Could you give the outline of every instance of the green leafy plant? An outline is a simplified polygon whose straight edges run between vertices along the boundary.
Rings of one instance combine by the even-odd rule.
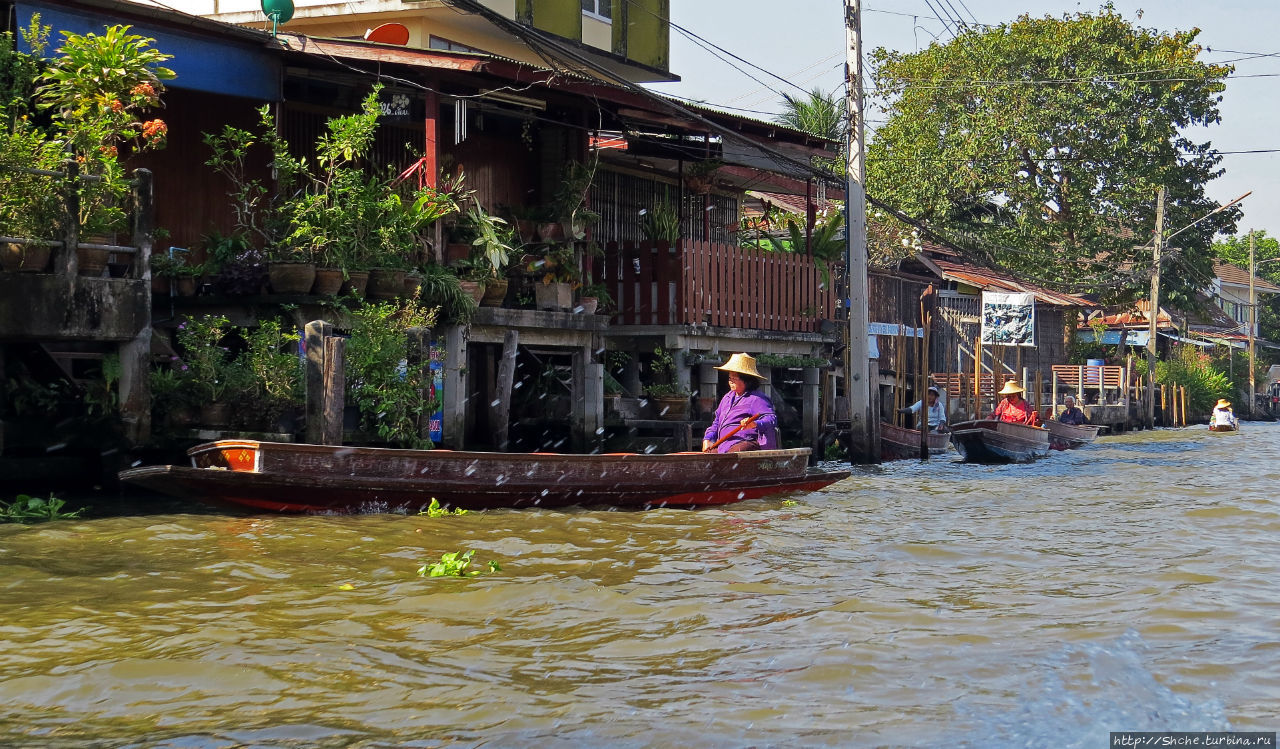
[[[601,283],[593,283],[581,287],[579,291],[580,297],[592,297],[598,299],[598,311],[605,312],[612,311],[615,307],[616,303],[611,293],[607,284]]]
[[[664,241],[673,243],[679,240],[680,219],[678,213],[672,204],[665,199],[656,203],[643,215],[641,230],[644,238],[651,241]]]
[[[362,426],[385,442],[412,448],[430,449],[431,442],[419,434],[419,424],[424,414],[432,413],[439,404],[439,394],[430,399],[422,394],[430,388],[429,374],[424,366],[408,367],[409,347],[408,331],[412,328],[433,328],[436,322],[439,310],[426,308],[411,300],[366,305],[350,311],[351,332],[346,351],[348,401],[359,406]]]
[[[459,275],[450,268],[434,263],[429,263],[421,267],[421,283],[419,289],[419,299],[422,306],[439,308],[440,319],[454,323],[465,324],[472,318],[478,306],[474,298],[463,290],[459,283]]]
[[[544,253],[540,256],[534,256],[526,264],[525,271],[530,274],[540,279],[540,283],[547,284],[561,282],[570,284],[576,288],[581,283],[581,273],[579,269],[573,246],[568,244],[549,245]]]
[[[159,64],[173,57],[151,47],[155,40],[129,33],[131,26],[114,25],[106,28],[103,34],[79,34],[63,31],[64,41],[46,70],[41,75],[36,94],[39,108],[51,111],[56,133],[79,164],[81,174],[90,178],[78,182],[80,227],[86,236],[116,233],[124,229],[129,185],[123,174],[121,146],[137,151],[163,148],[168,128],[162,119],[145,119],[147,111],[161,106],[162,80],[171,79],[176,74]]]
[[[468,514],[467,510],[460,508],[453,508],[452,510],[442,507],[437,499],[433,497],[427,507],[419,511],[418,515],[425,516],[433,518],[447,516],[459,516]]]
[[[676,367],[674,359],[668,351],[659,346],[654,347],[649,369],[652,380],[645,386],[644,391],[647,396],[657,398],[689,397],[689,390],[679,387],[676,373]]]
[[[179,324],[176,335],[181,352],[183,378],[199,403],[224,403],[242,395],[251,387],[252,375],[240,360],[231,353],[227,340],[233,332],[227,317],[219,315],[208,315],[200,317],[193,317]]]
[[[444,553],[439,562],[423,564],[416,573],[423,577],[473,577],[483,573],[478,570],[468,570],[475,552],[473,549],[465,552],[454,552]],[[489,572],[500,571],[501,567],[497,561],[488,561],[487,566]]]
[[[472,242],[474,249],[488,266],[490,276],[494,278],[501,277],[513,251],[511,244],[515,241],[511,229],[503,218],[486,213],[479,203],[475,200],[475,206],[467,212],[467,222],[476,236]]]
[[[0,522],[25,524],[26,523],[73,519],[79,518],[85,507],[69,512],[61,511],[66,502],[51,495],[48,499],[20,494],[10,503],[0,501]]]

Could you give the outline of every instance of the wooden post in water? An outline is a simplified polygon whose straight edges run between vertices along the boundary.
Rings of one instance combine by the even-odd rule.
[[[322,422],[322,444],[342,445],[345,378],[345,363],[344,359],[346,339],[339,336],[329,336],[324,339],[323,395],[324,399]]]
[[[1183,397],[1182,395],[1182,425],[1187,427],[1187,399],[1186,388],[1184,385],[1182,388]]]
[[[496,443],[499,451],[507,452],[509,440],[509,421],[514,382],[514,375],[518,345],[518,332],[514,329],[509,329],[504,334],[502,357],[499,363],[496,386],[497,391],[498,405],[495,417],[497,421],[496,430]]]
[[[981,357],[981,341],[980,336],[975,338],[974,353],[974,372],[973,395],[973,419],[979,419],[980,407]]]
[[[312,444],[324,444],[324,410],[325,406],[324,385],[325,339],[332,336],[333,326],[329,323],[319,319],[305,324],[304,331],[305,370],[305,415],[306,419],[305,434],[306,442]]]
[[[1041,370],[1037,369],[1035,373],[1035,408],[1038,414],[1041,410],[1042,406],[1042,385],[1043,383]],[[1048,415],[1052,418],[1052,413]]]

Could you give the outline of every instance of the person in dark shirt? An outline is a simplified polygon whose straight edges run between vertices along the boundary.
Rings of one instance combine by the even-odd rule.
[[[1074,396],[1068,395],[1064,399],[1065,408],[1058,417],[1059,422],[1070,425],[1083,425],[1089,422],[1087,417],[1082,410],[1076,404]]]

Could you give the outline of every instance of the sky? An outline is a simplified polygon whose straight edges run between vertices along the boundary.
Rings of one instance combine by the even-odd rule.
[[[1114,0],[1115,9],[1136,25],[1168,32],[1201,28],[1197,41],[1208,49],[1200,59],[1210,62],[1234,61],[1235,69],[1220,103],[1221,124],[1190,131],[1196,142],[1210,141],[1220,151],[1275,151],[1270,153],[1227,154],[1221,165],[1227,173],[1208,184],[1208,195],[1222,204],[1252,191],[1243,204],[1239,232],[1262,228],[1272,237],[1280,236],[1280,35],[1280,3],[1275,0],[1148,0],[1144,2]],[[845,47],[842,0],[791,0],[782,3],[759,0],[671,0],[671,21],[694,35],[803,88],[840,89],[843,83]],[[863,0],[863,48],[884,47],[900,51],[921,50],[936,39],[944,42],[953,38],[941,18],[958,16],[971,23],[996,24],[1011,21],[1020,15],[1050,16],[1098,11],[1101,2],[1004,0]],[[705,102],[752,118],[771,119],[780,109],[781,93],[799,94],[800,90],[730,57],[732,63],[758,80],[754,80],[704,49],[677,28],[671,28],[671,70],[683,79],[678,83],[653,85],[656,90]]]

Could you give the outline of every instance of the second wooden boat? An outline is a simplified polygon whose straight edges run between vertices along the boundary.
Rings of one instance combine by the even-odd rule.
[[[1050,448],[1060,450],[1073,449],[1092,442],[1097,436],[1102,426],[1092,425],[1075,425],[1067,424],[1057,421],[1047,421],[1045,427],[1049,433]]]
[[[963,422],[952,425],[951,441],[966,463],[994,463],[1027,462],[1047,454],[1049,450],[1049,431],[1044,428],[987,419]]]
[[[1239,425],[1209,425],[1209,431],[1214,432],[1220,432],[1227,433],[1239,431]]]
[[[809,448],[732,453],[618,454],[575,455],[542,453],[518,454],[436,450],[405,450],[226,440],[198,445],[188,451],[193,466],[154,466],[125,470],[119,479],[166,494],[262,511],[289,512],[344,511],[369,507],[426,507],[433,498],[446,506],[476,509],[503,507],[556,507],[572,505],[607,505],[632,508],[717,505],[774,495],[817,490],[849,476],[849,472],[808,469]]]
[[[887,461],[909,459],[920,459],[920,430],[910,429],[883,422],[880,426],[881,430],[881,459]],[[946,453],[950,437],[946,433],[932,432],[928,434],[928,451],[931,456]]]

